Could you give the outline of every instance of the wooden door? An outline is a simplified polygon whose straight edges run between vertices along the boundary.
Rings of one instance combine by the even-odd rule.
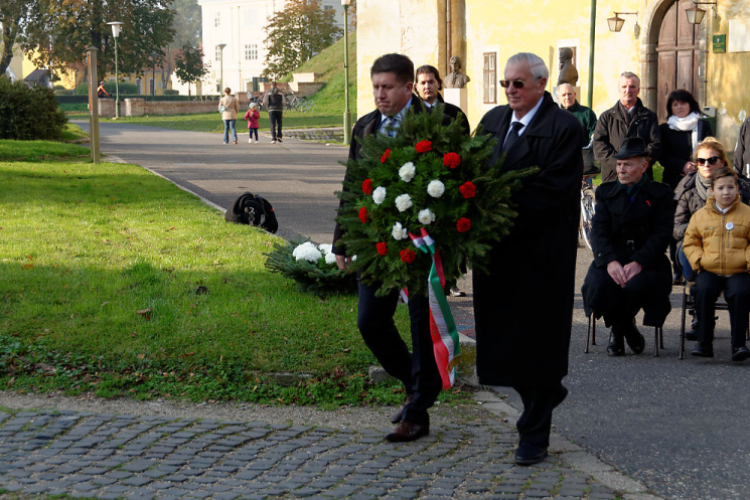
[[[660,122],[666,121],[667,115],[666,106],[669,94],[676,89],[687,89],[698,101],[699,79],[699,40],[700,26],[689,24],[685,10],[693,6],[692,0],[676,0],[669,9],[662,20],[657,47],[658,60],[657,95],[657,107],[656,112]]]

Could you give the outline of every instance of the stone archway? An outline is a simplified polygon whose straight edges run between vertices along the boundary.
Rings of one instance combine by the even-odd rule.
[[[659,55],[657,51],[661,29],[666,15],[678,0],[655,0],[647,7],[644,17],[645,33],[641,49],[641,84],[642,90],[641,97],[645,106],[654,111],[658,111],[659,101]],[[700,77],[696,77],[696,87],[693,92],[699,103],[705,103],[706,73],[706,23],[699,28],[696,38],[697,44],[696,70]]]

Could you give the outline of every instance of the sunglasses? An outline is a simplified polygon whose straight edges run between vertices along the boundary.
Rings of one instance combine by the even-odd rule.
[[[717,164],[717,162],[722,159],[718,156],[713,156],[709,158],[696,158],[696,163],[700,165],[703,165],[707,163],[712,166]]]
[[[507,88],[511,86],[511,85],[516,89],[521,89],[525,86],[525,82],[521,80],[512,80],[514,81],[506,80],[500,80],[500,84],[503,88]]]

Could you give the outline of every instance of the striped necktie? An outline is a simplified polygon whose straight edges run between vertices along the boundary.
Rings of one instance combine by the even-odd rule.
[[[396,132],[399,124],[398,120],[394,117],[388,116],[385,121],[385,134],[392,138],[396,136]]]

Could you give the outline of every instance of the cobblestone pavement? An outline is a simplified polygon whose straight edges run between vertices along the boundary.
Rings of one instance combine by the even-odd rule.
[[[68,495],[83,498],[213,498],[217,499],[306,498],[345,499],[478,498],[511,499],[526,498],[585,499],[620,499],[622,494],[602,484],[573,462],[596,462],[595,458],[570,460],[566,455],[581,455],[571,443],[564,444],[544,462],[532,467],[516,467],[512,460],[517,437],[504,412],[484,412],[485,417],[471,422],[442,423],[432,427],[430,436],[413,443],[397,445],[383,441],[385,429],[332,428],[273,423],[108,414],[74,411],[28,411],[0,413],[0,489],[21,494]],[[622,476],[619,481],[637,491],[641,486]],[[485,393],[485,406],[504,404]],[[657,498],[645,494],[627,495],[623,498]]]

